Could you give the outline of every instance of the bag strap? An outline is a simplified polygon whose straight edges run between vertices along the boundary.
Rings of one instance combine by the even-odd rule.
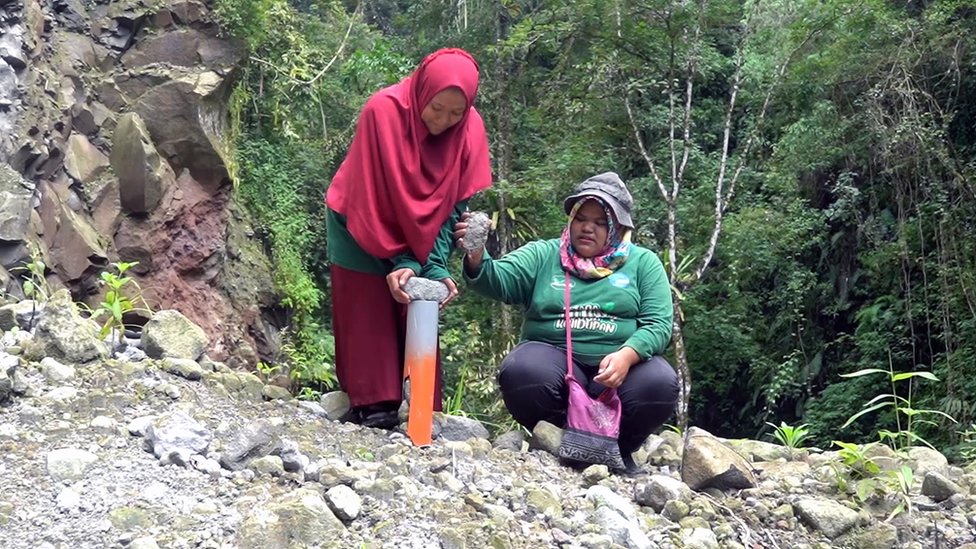
[[[570,275],[566,271],[564,297],[564,314],[566,334],[567,373],[567,377],[573,377],[572,360],[573,353],[572,352],[571,326],[569,309],[571,297],[570,282]]]

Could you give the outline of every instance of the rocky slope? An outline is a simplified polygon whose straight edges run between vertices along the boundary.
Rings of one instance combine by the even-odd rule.
[[[207,334],[174,310],[157,313],[138,337],[100,341],[91,322],[80,317],[67,292],[60,292],[40,309],[29,301],[0,307],[0,541],[3,548],[278,548],[326,547],[471,548],[860,548],[975,548],[976,500],[972,496],[976,474],[949,465],[939,453],[918,447],[905,456],[873,449],[867,452],[883,470],[911,466],[915,475],[906,501],[880,480],[861,505],[839,489],[846,470],[838,453],[803,450],[791,456],[784,447],[753,441],[722,441],[694,428],[683,438],[670,431],[651,438],[637,455],[650,474],[632,478],[612,475],[598,465],[581,471],[562,466],[547,450],[558,444],[559,430],[543,423],[527,441],[516,431],[490,440],[483,426],[464,417],[438,416],[432,446],[416,449],[401,432],[367,429],[334,420],[349,409],[343,393],[330,393],[317,403],[292,400],[284,390],[207,358]],[[911,511],[885,520],[902,500],[911,503]]]
[[[114,261],[139,262],[133,270],[152,309],[177,309],[212,334],[209,353],[233,366],[255,366],[259,359],[272,363],[276,357],[280,311],[268,261],[243,212],[234,202],[230,179],[232,156],[227,145],[227,100],[244,53],[240,45],[220,35],[209,4],[202,0],[27,0],[20,2],[0,0],[0,290],[24,298],[19,268],[31,260],[44,262],[49,285],[68,288],[76,300],[96,304],[102,300],[98,278]],[[141,324],[146,319],[134,317],[128,320]]]

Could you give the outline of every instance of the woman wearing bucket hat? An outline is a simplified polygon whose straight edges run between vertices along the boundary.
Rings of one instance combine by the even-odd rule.
[[[610,171],[581,182],[562,205],[570,218],[561,238],[531,242],[501,258],[492,260],[482,249],[467,253],[464,260],[464,279],[473,290],[488,297],[523,307],[524,317],[520,342],[503,360],[498,378],[503,399],[514,419],[530,430],[541,420],[563,426],[567,417],[567,358],[572,376],[594,397],[608,388],[615,389],[621,405],[618,442],[626,473],[641,471],[631,456],[653,430],[661,426],[671,414],[678,399],[678,378],[672,367],[661,355],[671,340],[673,308],[669,283],[662,263],[652,251],[631,243],[633,198],[621,178]],[[455,238],[460,242],[468,232],[465,214],[455,228]]]
[[[479,80],[479,68],[473,57],[462,49],[445,48],[428,55],[410,76],[371,95],[361,112],[347,155],[327,190],[327,229],[337,378],[353,406],[348,419],[367,426],[388,428],[396,425],[402,390],[407,295],[402,288],[413,275],[445,282],[450,292],[443,305],[458,293],[447,267],[449,254],[453,251],[452,231],[469,198],[492,184],[485,124],[474,106]],[[439,363],[435,391],[435,409],[441,409]]]

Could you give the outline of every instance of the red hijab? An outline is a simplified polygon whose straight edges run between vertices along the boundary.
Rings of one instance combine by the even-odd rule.
[[[457,203],[490,186],[491,180],[487,138],[483,121],[473,105],[478,87],[478,65],[468,53],[460,49],[441,49],[427,56],[413,74],[394,85],[376,92],[367,102],[360,115],[354,137],[346,157],[332,180],[326,196],[327,207],[347,217],[347,227],[358,244],[369,254],[386,260],[409,250],[422,264],[426,262],[438,233]],[[436,94],[450,87],[460,88],[467,101],[466,111],[459,122],[439,135],[429,135],[420,113]]]

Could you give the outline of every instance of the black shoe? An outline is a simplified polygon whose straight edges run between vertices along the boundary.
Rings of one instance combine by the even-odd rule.
[[[622,458],[624,465],[624,469],[617,469],[612,472],[620,476],[631,477],[637,477],[647,475],[648,471],[636,464],[631,454],[627,453],[622,456]]]
[[[392,429],[399,424],[398,412],[399,402],[384,402],[353,408],[350,413],[348,421],[367,427],[385,429]]]
[[[558,460],[560,464],[566,467],[580,472],[587,468],[591,464],[584,462],[575,460],[567,458],[561,458],[561,456]]]

